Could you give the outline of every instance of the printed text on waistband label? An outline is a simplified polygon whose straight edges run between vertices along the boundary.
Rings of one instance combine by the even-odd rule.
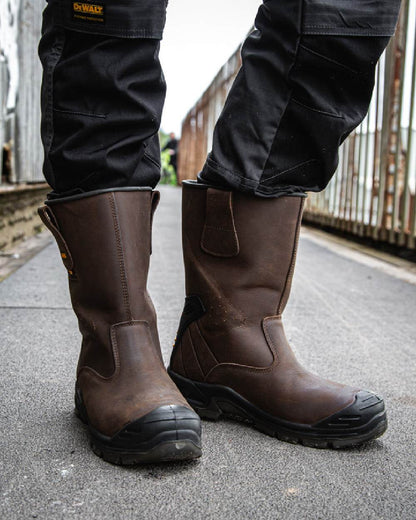
[[[74,1],[72,3],[72,18],[77,21],[84,22],[101,23],[105,23],[105,6],[102,4],[94,2],[95,3]]]

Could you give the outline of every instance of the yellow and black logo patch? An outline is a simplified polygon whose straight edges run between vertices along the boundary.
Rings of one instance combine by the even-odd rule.
[[[91,22],[96,23],[105,23],[105,5],[95,2],[83,1],[85,2],[77,1],[72,1],[72,18],[77,21]]]

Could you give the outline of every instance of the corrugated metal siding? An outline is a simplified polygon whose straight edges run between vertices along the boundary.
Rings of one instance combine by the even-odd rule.
[[[19,71],[20,81],[16,111],[16,138],[15,142],[16,164],[16,181],[23,182],[43,181],[42,169],[43,151],[40,136],[40,99],[41,67],[37,52],[41,28],[42,11],[45,5],[43,0],[22,0],[19,13]]]
[[[195,178],[204,163],[207,153],[211,149],[213,132],[215,124],[220,114],[228,93],[241,65],[240,49],[238,49],[226,64],[222,67],[213,81],[197,103],[188,113],[182,125],[182,131],[178,161],[178,181]]]
[[[6,142],[7,138],[6,134],[7,100],[8,83],[9,81],[7,64],[5,60],[4,56],[0,55],[0,153],[3,149],[3,147]],[[0,180],[3,175],[3,160],[0,160]]]
[[[9,180],[14,183],[33,182],[43,181],[42,170],[42,150],[39,132],[40,124],[40,94],[41,68],[37,53],[37,49],[41,28],[41,13],[45,4],[42,0],[1,0],[0,48],[0,147],[11,147],[11,166]]]

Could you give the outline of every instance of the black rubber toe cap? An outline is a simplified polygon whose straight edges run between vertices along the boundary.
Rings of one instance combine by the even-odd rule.
[[[192,410],[184,406],[174,405],[165,405],[156,409],[139,419],[130,423],[115,435],[112,438],[104,436],[98,432],[92,431],[94,438],[114,449],[133,450],[145,451],[149,450],[161,442],[181,440],[190,440],[200,447],[201,441],[201,424],[199,416]]]
[[[383,423],[387,424],[385,408],[383,399],[372,392],[363,390],[357,393],[355,401],[347,407],[314,425],[313,428],[325,431],[329,433],[341,435],[346,434],[361,434],[375,429],[379,423]]]
[[[168,405],[159,407],[141,418],[127,425],[113,437],[104,436],[89,426],[92,448],[95,453],[106,460],[115,464],[129,465],[136,464],[191,460],[201,456],[201,425],[199,416],[192,410],[184,406]]]

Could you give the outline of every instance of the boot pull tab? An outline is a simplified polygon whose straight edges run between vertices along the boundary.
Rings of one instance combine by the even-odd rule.
[[[151,210],[150,231],[150,254],[152,254],[152,236],[153,220],[154,214],[159,204],[160,200],[160,193],[161,192],[153,190],[155,191],[152,191],[151,200]]]
[[[233,192],[208,188],[206,194],[206,207],[205,222],[201,239],[201,247],[203,251],[214,256],[229,258],[239,255],[239,242],[235,226],[233,211],[232,196]]]
[[[63,262],[70,275],[73,275],[73,260],[67,244],[59,230],[57,226],[57,223],[54,215],[50,208],[46,206],[41,206],[43,207],[38,208],[38,213],[42,221],[45,225],[51,232],[55,238],[58,245]]]
[[[160,198],[160,193],[161,192],[153,190],[155,191],[152,191],[151,204],[151,216],[153,220],[153,216],[159,204]]]

